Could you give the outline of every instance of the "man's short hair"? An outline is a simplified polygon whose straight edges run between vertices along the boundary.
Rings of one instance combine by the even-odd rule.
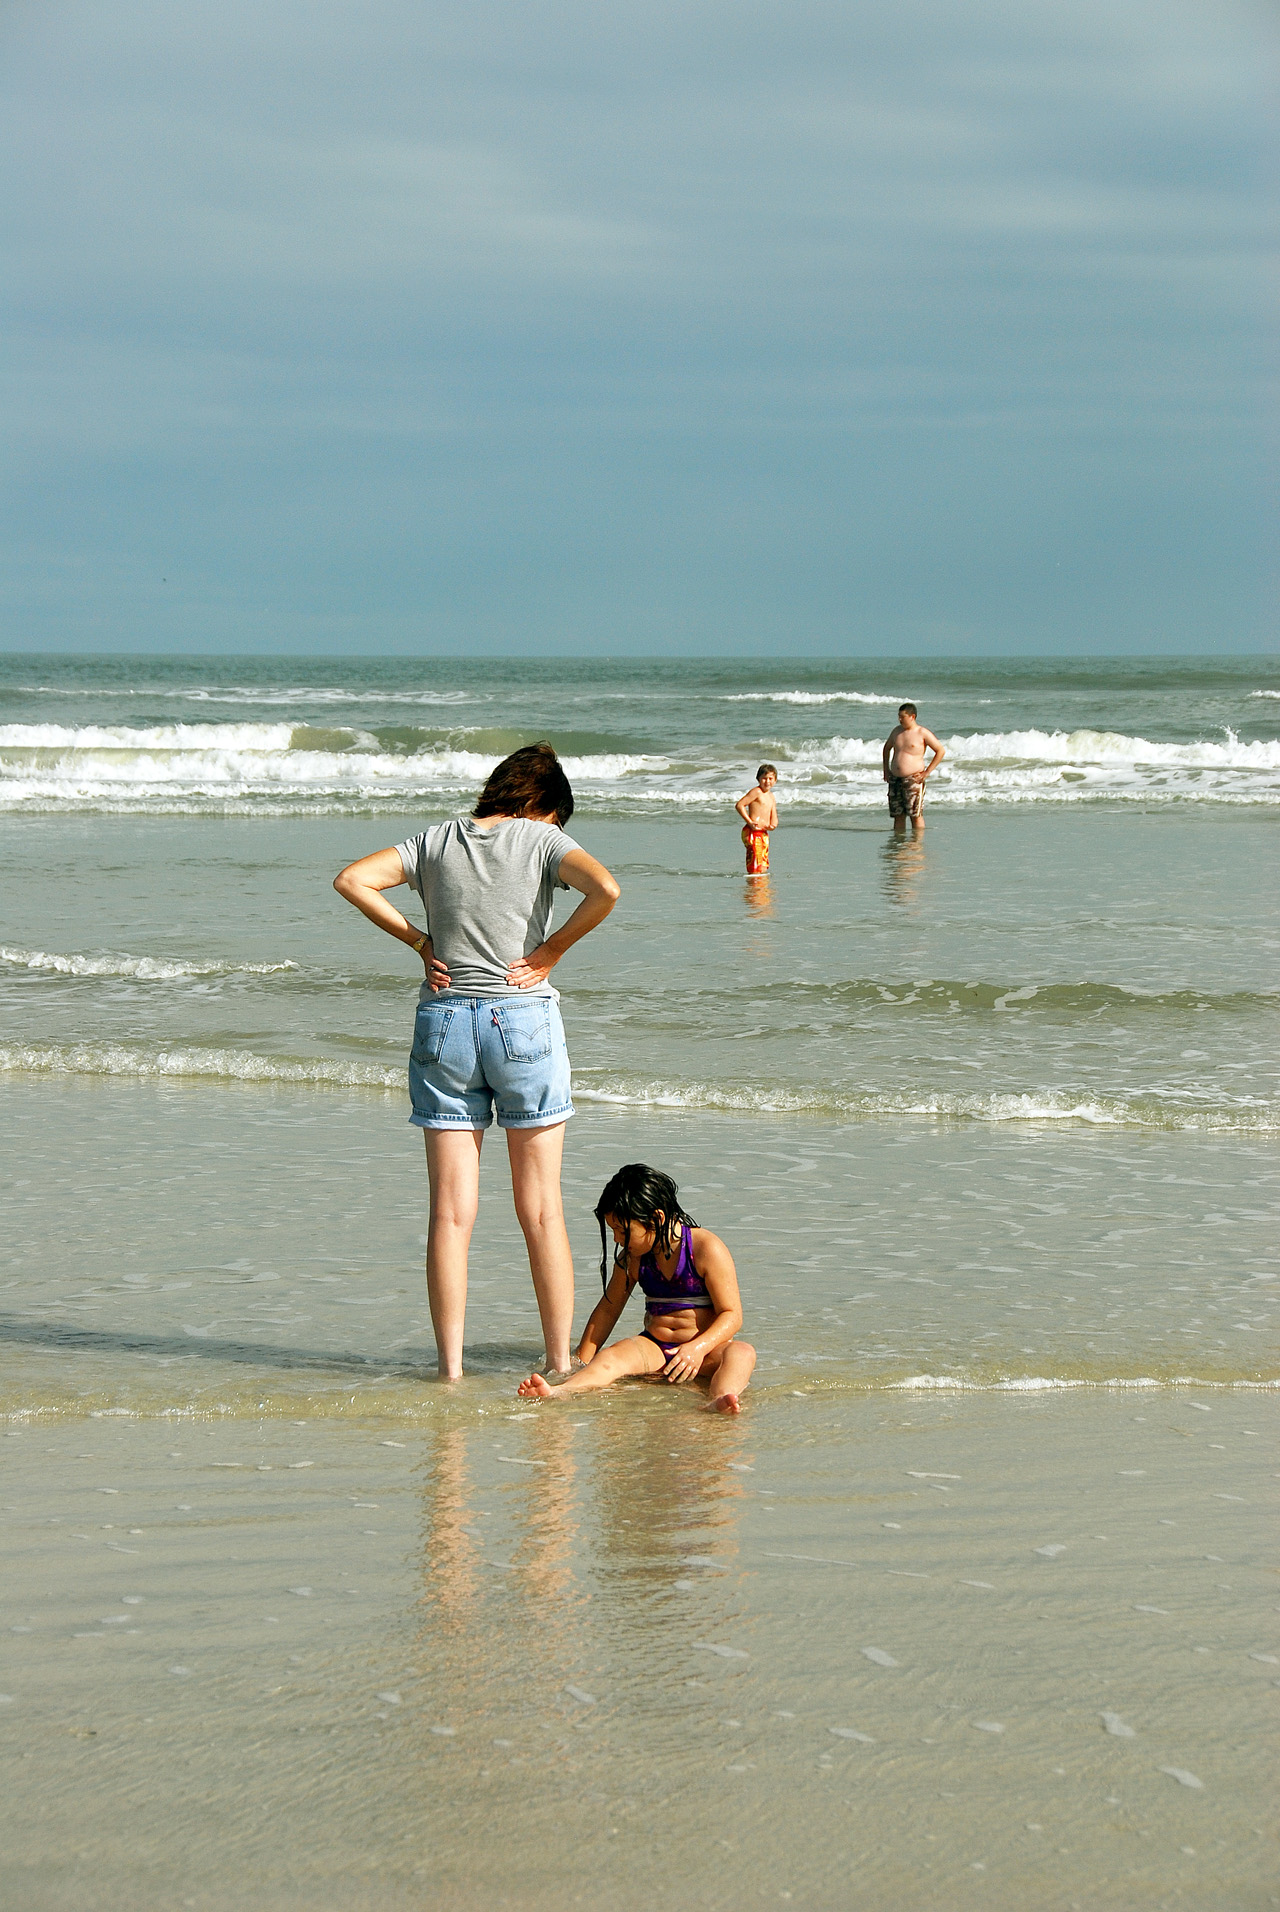
[[[776,766],[771,763],[764,763],[759,766],[757,770],[757,783],[761,782],[764,777],[768,774],[772,774],[776,780],[778,773]]]
[[[901,715],[908,713],[914,717],[918,715],[916,707],[912,702],[905,702],[900,705],[898,714]]]

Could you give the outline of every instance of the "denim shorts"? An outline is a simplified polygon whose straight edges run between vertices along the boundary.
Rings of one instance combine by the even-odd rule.
[[[472,997],[446,992],[419,1002],[409,1069],[413,1125],[428,1129],[485,1129],[491,1124],[495,1110],[501,1128],[535,1128],[563,1122],[574,1114],[566,1040],[557,1000],[548,995]]]

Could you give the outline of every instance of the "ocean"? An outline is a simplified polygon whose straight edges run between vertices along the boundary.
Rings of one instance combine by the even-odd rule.
[[[3,657],[0,661],[0,1110],[7,1160],[0,1308],[6,1561],[0,1680],[11,1829],[0,1887],[25,1906],[635,1904],[655,1896],[833,1906],[1273,1905],[1275,1819],[1260,1753],[1280,1648],[1265,1512],[1274,1498],[1280,1103],[1280,665],[1274,660],[481,661]],[[560,1413],[513,1398],[541,1344],[499,1140],[486,1145],[461,1387],[437,1386],[422,1269],[427,1180],[404,1083],[419,965],[332,893],[343,864],[467,807],[496,758],[539,735],[557,744],[578,798],[570,830],[622,884],[616,913],[556,969],[575,1076],[564,1180],[582,1324],[599,1288],[595,1196],[623,1160],[653,1161],[735,1253],[759,1367],[740,1422],[711,1421],[688,1391],[628,1386]],[[918,839],[892,837],[879,748],[906,696],[947,747]],[[769,878],[746,881],[733,806],[766,758],[781,772]]]

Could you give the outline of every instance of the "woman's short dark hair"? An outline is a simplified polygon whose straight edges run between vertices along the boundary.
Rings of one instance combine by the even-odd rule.
[[[574,798],[570,784],[552,744],[544,740],[517,749],[498,764],[491,773],[473,810],[477,818],[498,815],[522,816],[532,811],[542,815],[553,814],[563,829],[574,812]]]
[[[634,1163],[623,1166],[607,1183],[595,1208],[601,1236],[601,1270],[602,1288],[607,1287],[609,1275],[605,1219],[611,1214],[622,1223],[637,1222],[656,1231],[655,1248],[665,1256],[673,1251],[673,1226],[677,1223],[687,1229],[699,1225],[679,1204],[677,1186],[671,1177],[642,1163]],[[625,1266],[626,1252],[620,1249],[615,1254],[616,1265]]]

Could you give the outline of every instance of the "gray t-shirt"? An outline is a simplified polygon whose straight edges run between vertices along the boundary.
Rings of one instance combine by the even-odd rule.
[[[472,996],[557,995],[548,981],[526,991],[511,990],[505,980],[510,963],[539,947],[549,932],[555,888],[568,889],[558,876],[563,857],[580,846],[556,825],[525,818],[503,818],[487,826],[466,816],[427,829],[397,846],[407,883],[422,896],[435,955],[448,967],[452,991]],[[431,993],[424,982],[423,999]]]

